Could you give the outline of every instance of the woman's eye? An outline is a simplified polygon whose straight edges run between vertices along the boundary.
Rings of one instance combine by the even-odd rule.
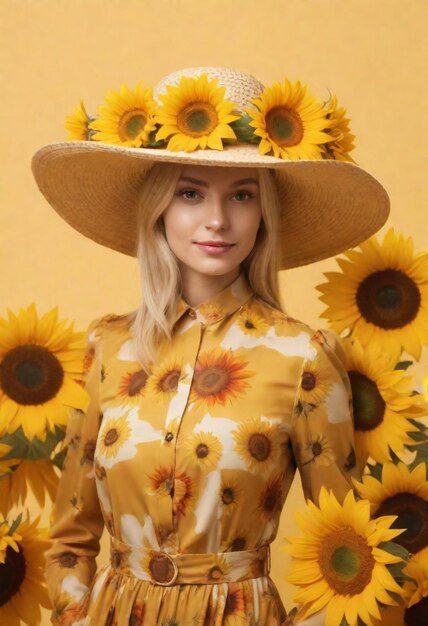
[[[255,196],[251,193],[247,191],[239,191],[234,194],[234,199],[238,201],[238,202],[242,202],[250,199],[254,197]]]
[[[191,200],[195,200],[199,198],[200,196],[199,192],[194,189],[180,189],[182,190],[178,190],[177,195],[186,199]]]

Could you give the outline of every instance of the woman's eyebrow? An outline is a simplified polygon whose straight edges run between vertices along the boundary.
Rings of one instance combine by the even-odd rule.
[[[259,185],[259,181],[257,179],[253,178],[247,178],[236,181],[235,181],[230,185],[233,186],[238,186],[252,184]]]
[[[185,182],[189,183],[196,184],[203,187],[208,187],[209,185],[204,181],[192,177],[184,176],[180,178],[179,182]],[[230,185],[234,187],[248,184],[253,184],[258,185],[259,183],[257,179],[253,178],[245,178],[240,180],[234,181]]]
[[[179,179],[179,182],[186,182],[199,185],[199,186],[208,187],[208,184],[205,182],[201,180],[196,179],[191,177],[188,177],[184,176]]]

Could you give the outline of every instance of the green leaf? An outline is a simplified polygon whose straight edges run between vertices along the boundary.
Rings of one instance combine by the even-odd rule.
[[[389,452],[391,459],[391,461],[395,464],[397,464],[401,462],[400,458],[397,455],[394,451],[390,446],[388,446]]]
[[[407,360],[405,361],[401,361],[397,363],[394,369],[397,370],[407,370],[412,364],[413,366],[413,361]]]
[[[406,564],[410,556],[408,551],[404,547],[399,544],[395,542],[390,541],[381,542],[378,546],[379,548],[388,552],[391,554],[400,558],[404,561],[404,565]]]
[[[5,458],[15,458],[33,460],[48,460],[58,443],[64,439],[65,433],[65,429],[56,426],[55,432],[48,432],[44,442],[36,438],[32,440],[27,439],[21,427],[14,431],[13,433],[7,434],[0,438],[0,442],[11,446],[11,449],[8,453]]]
[[[238,139],[243,142],[248,142],[257,144],[260,143],[261,138],[254,134],[254,128],[249,124],[252,120],[250,116],[245,112],[241,117],[230,124],[231,127],[234,131]]]
[[[164,139],[160,140],[156,140],[156,135],[159,129],[159,127],[149,133],[149,136],[148,145],[144,147],[155,148],[160,147],[165,145],[166,144],[168,140]]]
[[[12,535],[14,533],[21,523],[22,519],[22,511],[18,516],[12,523],[9,530],[8,535]]]
[[[380,483],[382,475],[382,470],[383,466],[381,464],[377,463],[374,465],[368,463],[366,467],[367,467],[369,471],[371,476],[378,480]]]
[[[63,469],[65,458],[67,454],[68,448],[69,447],[65,447],[61,452],[57,453],[52,460],[53,465],[57,467],[61,470]]]

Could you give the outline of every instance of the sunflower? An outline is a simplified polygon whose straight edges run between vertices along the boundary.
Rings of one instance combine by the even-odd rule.
[[[313,361],[306,360],[304,369],[301,375],[301,380],[299,390],[299,399],[303,406],[308,405],[314,407],[322,402],[330,390],[332,385],[330,373],[326,369],[325,364],[321,362],[318,354]]]
[[[250,470],[257,472],[264,472],[269,470],[278,461],[281,447],[278,435],[279,435],[278,427],[270,425],[272,424],[259,418],[254,418],[243,421],[236,430],[232,433],[236,443],[235,449],[239,456],[243,459]]]
[[[89,125],[94,132],[92,140],[132,147],[146,146],[149,142],[149,136],[155,127],[153,117],[156,106],[152,96],[152,89],[144,87],[139,81],[133,91],[123,83],[119,92],[109,91],[105,97],[107,104],[98,108],[99,118]]]
[[[243,587],[231,581],[228,586],[228,590],[225,602],[223,617],[223,622],[224,626],[246,626],[248,623],[246,609],[246,602],[245,591]]]
[[[123,398],[129,401],[137,403],[144,393],[148,375],[146,371],[142,369],[137,370],[132,372],[128,372],[121,377],[119,384],[117,393],[118,397]]]
[[[165,399],[169,400],[177,391],[180,380],[182,376],[182,365],[177,359],[167,359],[166,361],[155,367],[148,380],[146,386],[147,395],[159,399]]]
[[[269,324],[265,320],[264,318],[260,316],[248,309],[244,309],[240,314],[237,319],[237,325],[244,333],[252,336],[259,337],[264,336],[269,328]]]
[[[217,86],[217,79],[210,81],[204,72],[197,79],[183,76],[178,86],[166,86],[167,94],[158,96],[163,104],[158,110],[155,117],[155,122],[161,126],[156,135],[156,140],[164,140],[169,138],[167,150],[191,152],[199,148],[223,149],[222,139],[236,140],[236,135],[229,124],[240,117],[232,113],[235,108],[235,104],[224,99],[225,88]]]
[[[242,496],[242,488],[236,479],[235,472],[222,470],[222,481],[220,486],[219,495],[221,501],[223,505],[223,513],[231,513],[236,510]]]
[[[192,485],[192,478],[183,472],[176,472],[174,477],[173,496],[173,514],[176,516],[181,516],[185,515],[187,507],[191,505],[193,500]]]
[[[27,459],[21,461],[14,471],[3,476],[0,481],[0,512],[5,516],[11,507],[21,505],[26,501],[28,491],[32,492],[41,508],[45,507],[46,496],[47,494],[52,502],[55,496],[59,480],[59,476],[50,460],[31,460]]]
[[[334,94],[326,106],[326,116],[332,125],[326,131],[332,139],[324,145],[325,157],[341,161],[348,161],[355,162],[349,154],[355,147],[354,143],[355,135],[350,133],[349,122],[351,121],[346,117],[346,110],[342,107],[337,107],[337,98]]]
[[[250,386],[246,379],[254,375],[254,373],[245,369],[247,362],[239,358],[234,356],[232,350],[225,350],[218,348],[200,354],[195,369],[190,401],[197,401],[211,406],[217,403],[225,405],[226,401],[236,397],[244,392],[244,390]]]
[[[209,569],[206,574],[207,581],[214,584],[220,580],[223,576],[227,576],[230,570],[230,566],[225,558],[216,554],[213,560],[213,565]]]
[[[405,375],[404,370],[394,370],[390,356],[379,353],[379,345],[370,345],[363,348],[356,339],[353,343],[345,339],[344,344],[347,354],[347,367],[352,389],[356,452],[360,467],[363,468],[369,457],[380,463],[390,461],[390,449],[399,452],[403,451],[405,445],[413,442],[408,433],[418,430],[409,418],[422,414],[423,409],[418,407],[418,396],[412,396],[410,386],[411,378]]]
[[[56,307],[39,319],[36,310],[34,302],[26,310],[21,309],[17,316],[8,309],[9,320],[0,317],[0,429],[6,429],[10,433],[22,426],[25,436],[31,440],[36,437],[45,442],[47,430],[54,431],[56,425],[64,427],[68,419],[70,407],[85,409],[88,402],[88,394],[76,379],[82,372],[85,344],[85,332],[73,332],[73,324],[65,328],[66,321],[57,322],[58,308]]]
[[[303,448],[301,452],[302,466],[312,463],[316,465],[329,466],[335,459],[334,450],[329,439],[320,434],[312,434],[310,439]]]
[[[41,606],[49,609],[50,605],[44,581],[44,554],[50,545],[46,531],[38,528],[38,518],[31,523],[27,520],[20,523],[16,530],[16,535],[20,537],[16,542],[17,546],[9,545],[6,549],[5,560],[0,565],[0,623],[9,626],[20,626],[21,622],[33,626],[40,624],[41,616]]]
[[[283,494],[283,480],[282,476],[276,474],[271,476],[261,491],[258,500],[258,509],[264,517],[266,517],[268,520],[280,514],[282,506]]]
[[[68,133],[67,138],[69,140],[90,140],[92,132],[89,127],[91,120],[85,109],[83,101],[80,101],[74,112],[66,118],[64,126]]]
[[[320,101],[308,93],[307,87],[302,85],[299,81],[292,83],[286,78],[282,83],[274,83],[271,87],[264,90],[259,98],[252,100],[257,109],[248,109],[248,113],[252,119],[249,125],[255,128],[254,135],[261,137],[259,148],[260,154],[274,153],[275,158],[292,159],[322,159],[323,145],[331,139],[326,131],[331,125]]]
[[[336,259],[343,273],[331,272],[324,273],[329,282],[316,286],[322,294],[319,298],[329,306],[322,314],[336,332],[340,333],[346,329],[350,329],[352,337],[357,337],[363,345],[378,344],[384,352],[391,353],[397,362],[402,349],[419,359],[421,352],[421,344],[428,344],[428,326],[426,322],[428,311],[428,253],[414,254],[412,238],[394,234],[394,229],[389,229],[381,245],[374,236],[359,246],[361,250],[350,250],[344,253],[346,258]]]
[[[207,471],[211,471],[215,469],[222,454],[222,445],[219,439],[210,432],[195,432],[189,438],[186,443],[186,448],[193,462]]]
[[[344,618],[349,626],[356,626],[359,617],[367,626],[373,626],[373,618],[380,618],[379,604],[392,605],[397,603],[391,594],[403,594],[402,588],[398,585],[389,571],[388,566],[402,563],[402,559],[387,551],[388,542],[399,534],[400,530],[390,528],[392,518],[388,517],[370,520],[370,503],[365,500],[357,501],[350,489],[341,506],[334,495],[323,487],[320,492],[319,507],[308,500],[306,511],[296,514],[296,520],[304,535],[288,539],[291,543],[283,549],[292,556],[291,573],[286,580],[301,587],[293,600],[303,605],[301,610],[303,617],[307,617],[326,607],[325,626],[339,626]]]
[[[117,457],[119,452],[131,437],[132,433],[132,428],[127,418],[126,414],[115,417],[111,417],[104,421],[103,422],[97,445],[97,457],[101,457],[105,460],[111,460]]]
[[[389,462],[383,465],[381,479],[380,481],[372,476],[366,475],[362,477],[362,483],[355,483],[360,495],[371,503],[372,515],[378,517],[384,515],[397,516],[392,525],[393,528],[407,529],[395,540],[411,553],[416,553],[428,547],[428,486],[425,463],[420,463],[412,471],[403,463],[396,464]]]

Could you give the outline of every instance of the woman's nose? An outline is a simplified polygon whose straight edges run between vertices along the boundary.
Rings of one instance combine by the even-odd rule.
[[[207,205],[206,227],[212,230],[222,230],[226,228],[228,224],[228,218],[226,209],[221,198],[211,198]]]

